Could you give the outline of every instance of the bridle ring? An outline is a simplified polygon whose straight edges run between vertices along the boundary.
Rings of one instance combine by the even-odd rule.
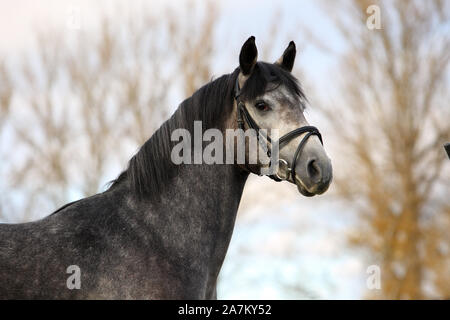
[[[274,174],[276,178],[280,179],[281,180],[288,180],[291,172],[291,168],[289,166],[287,161],[283,159],[279,158],[278,161],[279,164],[282,163],[286,166],[286,176],[283,177],[279,175],[280,169],[280,165],[278,165],[278,169],[276,173]]]

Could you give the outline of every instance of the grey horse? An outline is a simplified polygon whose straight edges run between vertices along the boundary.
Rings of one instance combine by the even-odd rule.
[[[170,137],[173,131],[181,128],[192,134],[195,121],[201,121],[204,130],[215,128],[221,132],[231,129],[278,129],[281,136],[279,147],[279,166],[272,178],[293,183],[304,196],[312,196],[326,191],[332,179],[331,163],[324,150],[321,136],[317,129],[308,125],[303,114],[306,99],[296,78],[291,74],[296,54],[295,44],[291,42],[279,60],[274,63],[257,62],[257,50],[254,37],[250,37],[241,48],[238,67],[231,73],[222,76],[205,85],[182,103],[175,112],[145,143],[129,162],[127,169],[103,192],[68,204],[39,221],[17,224],[0,224],[0,298],[5,299],[215,299],[217,279],[231,238],[242,193],[249,173],[260,174],[264,165],[259,161],[250,164],[251,151],[245,147],[245,163],[173,163],[171,154],[176,142]]]

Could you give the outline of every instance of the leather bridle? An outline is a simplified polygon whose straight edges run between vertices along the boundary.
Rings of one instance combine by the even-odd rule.
[[[304,126],[293,130],[284,135],[277,141],[273,143],[269,135],[265,136],[259,134],[261,129],[251,116],[248,111],[244,103],[240,99],[239,77],[237,77],[234,92],[237,105],[237,121],[239,129],[245,130],[245,123],[249,128],[258,132],[257,137],[258,143],[260,143],[264,151],[266,147],[260,139],[260,135],[264,137],[270,145],[271,147],[266,150],[267,156],[271,158],[271,151],[276,144],[278,144],[278,148],[280,149],[293,139],[305,133],[307,133],[298,145],[293,157],[291,168],[289,168],[287,161],[281,158],[277,159],[279,163],[283,163],[286,167],[286,173],[285,177],[280,177],[277,170],[277,173],[273,175],[269,175],[270,178],[278,182],[283,180],[287,180],[291,177],[293,182],[296,183],[296,162],[309,138],[313,135],[317,135],[322,145],[323,143],[321,135],[318,129],[313,126]],[[259,175],[261,174],[252,170],[246,162],[245,166],[248,171]]]

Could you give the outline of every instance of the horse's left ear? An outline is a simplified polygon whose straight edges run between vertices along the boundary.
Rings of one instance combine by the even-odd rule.
[[[276,64],[280,66],[284,69],[290,72],[292,71],[295,59],[296,53],[296,49],[295,42],[291,41],[288,46],[285,50],[283,54],[275,63]]]
[[[256,37],[252,36],[243,44],[239,57],[240,69],[243,75],[245,76],[249,76],[253,70],[254,66],[256,65],[258,52],[257,53],[257,48],[255,42],[255,38]]]

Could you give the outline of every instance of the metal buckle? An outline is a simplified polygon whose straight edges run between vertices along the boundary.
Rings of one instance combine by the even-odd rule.
[[[288,163],[286,160],[282,159],[278,159],[278,163],[279,163],[277,172],[275,173],[275,177],[276,177],[281,180],[288,180],[291,173],[291,168],[289,168]],[[286,175],[287,176],[280,176],[279,174],[281,165],[280,167],[280,165],[282,162],[286,169],[284,170]]]

